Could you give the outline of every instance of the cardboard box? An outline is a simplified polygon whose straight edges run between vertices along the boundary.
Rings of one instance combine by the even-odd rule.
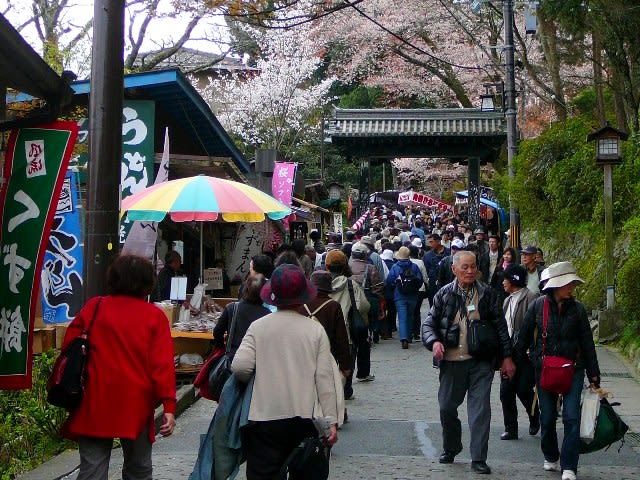
[[[55,348],[57,349],[61,349],[63,343],[67,328],[70,322],[66,323],[58,324],[56,324],[54,328],[55,328]]]
[[[55,348],[56,343],[55,336],[56,332],[54,327],[46,327],[44,328],[38,328],[34,329],[33,336],[33,353],[38,354]]]

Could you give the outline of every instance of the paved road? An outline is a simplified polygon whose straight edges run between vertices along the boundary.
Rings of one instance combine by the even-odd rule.
[[[469,440],[466,424],[466,403],[460,410],[463,427],[463,451],[452,465],[441,465],[436,461],[441,448],[441,433],[438,418],[437,395],[437,371],[431,367],[431,355],[421,345],[413,343],[408,350],[402,350],[396,340],[386,340],[375,346],[372,353],[372,371],[376,376],[375,382],[355,384],[355,398],[347,403],[350,420],[340,432],[338,442],[333,451],[330,479],[341,479],[462,479],[479,478],[470,471]],[[521,421],[520,440],[505,442],[498,438],[503,429],[496,377],[492,391],[492,416],[488,463],[493,469],[493,478],[529,478],[559,479],[559,474],[543,472],[538,436],[529,437],[527,420]],[[158,480],[188,479],[197,454],[199,437],[207,428],[216,403],[201,399],[181,415],[174,435],[165,439],[159,439],[154,448],[154,477]],[[615,400],[623,403],[618,410],[634,432],[640,432],[640,385],[615,353],[604,347],[598,347],[598,354],[603,375],[603,387],[615,394]],[[580,480],[613,479],[640,479],[640,449],[637,435],[630,435],[623,448],[581,456],[579,475]],[[53,480],[52,469],[45,466],[37,471],[22,478],[30,480]],[[120,450],[114,450],[111,478],[119,478]],[[69,454],[65,464],[70,472],[77,460],[77,455]]]

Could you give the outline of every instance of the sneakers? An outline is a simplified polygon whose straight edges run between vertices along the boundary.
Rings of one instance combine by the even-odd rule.
[[[559,471],[559,463],[558,461],[552,462],[545,460],[544,463],[544,470],[547,471],[552,471],[554,472]]]
[[[359,383],[366,382],[370,382],[375,380],[375,375],[368,375],[367,377],[361,378],[357,378],[357,382],[361,382]]]
[[[563,470],[561,479],[564,480],[576,480],[576,474],[574,471],[570,470]]]

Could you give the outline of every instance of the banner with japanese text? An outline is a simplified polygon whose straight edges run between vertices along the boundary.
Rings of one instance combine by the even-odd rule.
[[[45,324],[51,324],[69,322],[74,318],[82,306],[83,294],[83,240],[81,232],[80,209],[78,194],[78,178],[75,172],[69,171],[64,179],[52,225],[45,254],[41,276],[42,300],[42,319]]]
[[[268,227],[267,222],[262,222],[258,223],[239,223],[235,239],[234,245],[227,263],[227,273],[231,280],[243,279],[249,271],[250,261],[253,256],[262,253],[265,242],[268,238]]]
[[[295,182],[297,163],[275,162],[272,183],[272,196],[287,206],[291,206],[292,202],[292,194]]]
[[[13,131],[10,136],[0,187],[0,256],[0,277],[2,284],[0,291],[0,389],[22,389],[31,387],[33,328],[36,304],[38,300],[43,259],[64,178],[77,136],[78,128],[76,122],[57,121],[35,128],[26,128]]]
[[[155,116],[155,102],[151,100],[131,100],[125,99],[123,105],[122,128],[121,194],[123,199],[130,195],[146,188],[153,183],[155,147],[154,140]],[[81,175],[80,182],[86,183],[87,164],[90,160],[87,153],[83,153],[72,159],[72,165],[78,168]],[[89,123],[87,118],[77,121],[80,127],[78,145],[88,145],[89,137]],[[124,243],[133,222],[130,222],[126,217],[121,221],[120,234],[120,245]]]
[[[427,207],[434,207],[441,209],[451,210],[454,208],[452,206],[432,197],[428,196],[424,194],[411,191],[407,191],[405,192],[401,192],[398,196],[398,204],[403,205],[415,205]]]

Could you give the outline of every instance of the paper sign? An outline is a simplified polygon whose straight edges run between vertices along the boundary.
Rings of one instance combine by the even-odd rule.
[[[170,296],[170,300],[186,300],[187,281],[187,277],[173,277],[171,280]]]
[[[209,268],[204,270],[204,282],[206,286],[206,290],[223,290],[223,273],[222,269],[218,268]]]

